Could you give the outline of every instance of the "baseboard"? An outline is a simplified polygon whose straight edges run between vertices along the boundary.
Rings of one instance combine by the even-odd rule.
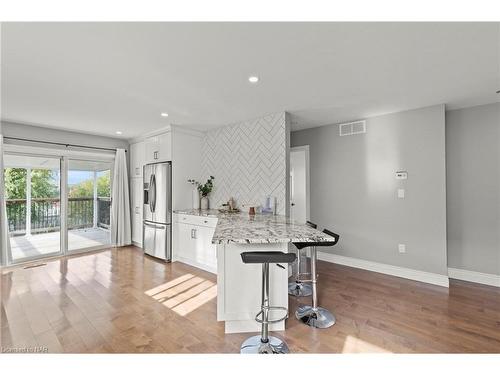
[[[482,284],[498,287],[500,287],[500,275],[482,273],[478,272],[461,269],[453,268],[448,268],[448,274],[450,278],[455,279],[477,283]]]
[[[318,259],[329,262],[362,269],[385,274],[436,285],[445,287],[449,287],[449,281],[448,276],[434,273],[385,264],[349,257],[323,252],[318,252]]]

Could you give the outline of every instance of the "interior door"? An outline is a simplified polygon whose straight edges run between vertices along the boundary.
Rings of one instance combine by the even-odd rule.
[[[305,223],[307,219],[307,196],[306,156],[304,151],[302,150],[295,151],[291,149],[290,156],[290,215],[294,221]]]
[[[132,241],[142,245],[142,195],[143,197],[142,179],[132,178],[130,184],[131,188],[132,204]]]

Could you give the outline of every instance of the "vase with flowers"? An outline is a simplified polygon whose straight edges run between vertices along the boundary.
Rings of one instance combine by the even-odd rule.
[[[214,176],[210,176],[204,184],[202,184],[199,182],[193,179],[188,180],[188,182],[195,185],[200,196],[201,194],[200,207],[202,209],[209,209],[209,200],[208,195],[212,192],[213,188],[213,181],[215,178]]]

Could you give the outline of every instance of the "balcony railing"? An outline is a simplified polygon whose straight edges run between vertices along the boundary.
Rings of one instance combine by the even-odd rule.
[[[98,197],[96,213],[94,210],[94,201],[93,197],[85,198],[68,198],[68,229],[90,228],[94,226],[94,215],[97,214],[96,226],[108,229],[110,225],[110,211],[111,199],[108,197]],[[31,233],[51,232],[60,230],[60,198],[31,198]],[[26,233],[27,217],[26,199],[6,199],[6,207],[10,235],[22,235]]]

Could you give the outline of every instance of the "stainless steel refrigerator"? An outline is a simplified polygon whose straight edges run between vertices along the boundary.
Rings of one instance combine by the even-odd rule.
[[[172,201],[171,194],[172,190],[171,183],[171,162],[162,163],[148,164],[144,166],[143,177],[143,246],[145,253],[154,257],[169,261],[171,260],[171,221],[172,217],[171,202]]]

